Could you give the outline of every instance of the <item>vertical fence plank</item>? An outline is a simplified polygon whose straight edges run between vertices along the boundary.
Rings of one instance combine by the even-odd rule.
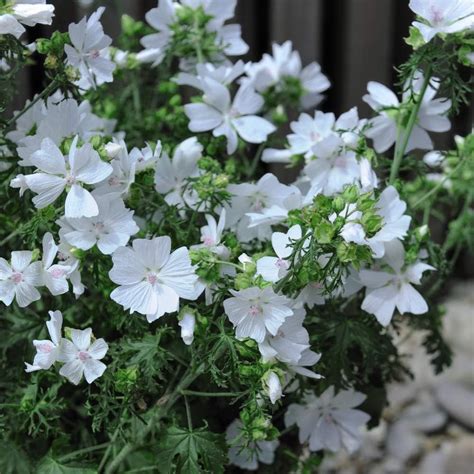
[[[341,52],[343,56],[343,71],[344,77],[340,78],[344,83],[340,107],[344,111],[355,105],[359,105],[364,113],[368,113],[368,107],[361,101],[361,97],[365,94],[367,82],[371,80],[378,81],[390,86],[392,79],[392,31],[395,21],[393,0],[352,0],[346,3],[345,23],[345,43]]]

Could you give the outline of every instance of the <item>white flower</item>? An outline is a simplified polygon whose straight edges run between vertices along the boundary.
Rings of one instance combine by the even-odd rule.
[[[114,62],[110,60],[108,48],[112,41],[110,37],[104,33],[100,20],[105,8],[101,6],[97,11],[92,14],[88,20],[85,16],[78,24],[73,23],[69,25],[68,32],[73,46],[66,44],[64,49],[67,56],[67,63],[72,66],[78,68],[81,78],[76,82],[79,87],[86,90],[95,87],[104,83],[113,81],[113,72],[116,66]]]
[[[177,75],[175,82],[181,85],[187,85],[198,89],[203,90],[203,80],[207,78],[212,79],[225,86],[229,86],[235,79],[243,74],[245,70],[245,63],[240,60],[233,64],[226,64],[217,66],[211,63],[199,64],[196,65],[196,75],[190,73],[182,72]]]
[[[62,338],[58,360],[65,363],[61,368],[59,374],[67,378],[72,383],[77,385],[84,375],[86,382],[90,384],[102,375],[106,369],[106,365],[99,361],[104,358],[108,350],[108,344],[101,338],[96,340],[91,344],[92,329],[88,328],[84,330],[71,329],[71,337],[72,341]]]
[[[61,311],[49,311],[50,319],[46,324],[51,340],[33,340],[33,344],[37,350],[32,364],[25,363],[26,367],[25,371],[30,372],[49,369],[58,359],[63,319]]]
[[[124,247],[119,248],[112,256],[113,267],[109,273],[111,280],[120,286],[112,292],[111,298],[131,313],[136,312],[147,316],[149,323],[166,314],[179,310],[179,297],[194,301],[199,295],[197,284],[198,278],[191,263],[187,249],[183,246],[170,254],[171,248],[171,239],[167,236],[155,238],[151,240],[137,239],[133,241],[132,248]]]
[[[268,335],[263,342],[259,343],[259,349],[262,355],[264,361],[269,361],[275,358],[282,362],[289,364],[296,364],[305,350],[310,348],[309,335],[303,324],[305,315],[304,311],[299,311],[291,317],[285,320],[274,336]]]
[[[422,314],[428,311],[428,307],[422,296],[411,284],[419,285],[424,271],[436,269],[432,266],[418,261],[404,269],[405,252],[402,243],[398,240],[385,243],[385,254],[383,260],[389,267],[389,271],[362,270],[359,274],[360,281],[367,287],[365,299],[362,304],[362,310],[375,315],[380,324],[387,326],[391,320],[396,307],[401,314],[408,312],[414,314]]]
[[[265,389],[266,393],[272,404],[275,404],[278,400],[282,398],[283,394],[282,391],[282,387],[280,379],[276,373],[270,370],[264,377],[264,381]]]
[[[343,227],[341,231],[341,236],[348,242],[353,242],[362,245],[367,245],[371,248],[373,256],[377,258],[383,257],[385,249],[384,244],[395,239],[403,239],[407,234],[411,221],[411,217],[404,214],[407,207],[405,202],[400,200],[398,192],[393,186],[389,186],[380,195],[375,207],[376,214],[382,217],[381,229],[368,239],[362,226],[358,221],[362,216],[362,212],[353,210],[350,206],[339,215],[344,216],[346,211],[349,211],[348,221]]]
[[[18,38],[27,30],[21,25],[32,26],[38,24],[51,25],[55,6],[46,4],[46,0],[14,0],[10,8],[7,9],[7,13],[0,16],[0,35],[7,34],[11,34]]]
[[[267,162],[278,162],[289,163],[292,155],[303,155],[307,161],[317,155],[318,150],[314,147],[329,136],[338,135],[342,140],[344,145],[355,145],[359,135],[359,131],[366,121],[359,119],[357,108],[354,107],[343,114],[336,120],[334,113],[324,113],[316,110],[313,118],[308,113],[302,113],[297,120],[290,123],[290,129],[294,132],[287,135],[288,148],[283,150],[270,148],[265,150],[262,155],[262,161]]]
[[[68,291],[69,287],[67,279],[72,272],[76,269],[77,263],[73,265],[69,265],[62,263],[53,264],[59,249],[55,243],[52,234],[48,232],[43,237],[42,243],[43,251],[42,263],[43,267],[42,279],[43,283],[54,296],[66,293]]]
[[[73,255],[73,247],[69,243],[65,241],[63,234],[67,231],[73,231],[72,227],[64,226],[64,221],[62,221],[63,228],[61,228],[59,232],[60,238],[60,242],[58,248],[58,260],[62,261],[66,265],[74,269],[69,275],[69,279],[72,285],[73,292],[76,297],[77,298],[83,294],[85,290],[85,286],[82,284],[80,271],[79,267],[80,261]]]
[[[330,196],[341,191],[346,185],[358,183],[361,175],[360,167],[354,151],[345,149],[343,139],[333,133],[312,147],[316,158],[309,161],[305,168],[304,172],[311,182],[311,188],[305,199],[305,203],[309,203],[315,195],[321,193]]]
[[[412,25],[418,29],[426,42],[428,42],[439,33],[447,34],[454,33],[473,28],[474,22],[474,5],[471,0],[411,0],[409,4],[410,9],[420,17],[422,21],[414,21]]]
[[[275,451],[279,445],[278,440],[270,441],[262,441],[252,442],[247,446],[242,436],[242,430],[243,426],[241,421],[236,418],[228,427],[226,431],[226,440],[229,447],[228,455],[230,463],[237,466],[242,469],[251,470],[257,470],[259,461],[268,465],[274,463]]]
[[[5,305],[9,306],[15,297],[17,302],[20,307],[25,307],[34,301],[39,300],[41,296],[36,287],[43,286],[42,275],[42,262],[32,262],[33,252],[29,251],[13,251],[11,254],[11,266],[4,258],[0,258],[0,299]]]
[[[122,199],[113,195],[95,196],[99,211],[97,216],[86,218],[87,217],[72,219],[65,218],[57,222],[62,227],[68,226],[66,231],[62,233],[65,240],[71,245],[84,250],[90,250],[95,244],[103,254],[110,255],[118,248],[127,245],[131,236],[137,233],[139,229],[133,218],[133,212],[127,209]]]
[[[277,257],[266,256],[257,260],[257,274],[262,276],[264,280],[271,282],[276,282],[285,276],[288,271],[290,263],[287,259],[292,253],[294,242],[302,238],[302,233],[301,228],[298,224],[290,228],[286,234],[281,232],[274,232],[272,235],[272,246],[277,256]]]
[[[344,449],[351,453],[355,452],[360,447],[361,439],[361,427],[367,423],[370,418],[368,414],[353,408],[359,405],[365,400],[366,396],[351,389],[342,391],[335,395],[333,386],[330,386],[319,398],[310,392],[306,394],[302,405],[291,404],[285,415],[285,423],[287,427],[296,423],[299,429],[299,443],[309,442],[310,451],[328,450],[334,452]]]
[[[135,161],[136,173],[155,167],[158,160],[161,154],[162,148],[161,141],[157,141],[156,145],[154,148],[148,143],[141,149],[135,148],[131,150],[130,154],[130,158]]]
[[[258,92],[264,92],[272,86],[281,86],[281,82],[288,77],[299,79],[304,93],[302,100],[302,105],[307,108],[316,106],[322,99],[321,93],[328,89],[331,84],[325,75],[321,73],[321,68],[318,63],[314,62],[302,69],[301,57],[298,52],[292,50],[292,41],[287,41],[281,45],[275,43],[271,46],[273,55],[265,54],[260,62],[249,64],[246,69],[247,74],[252,84]]]
[[[112,172],[112,167],[101,160],[98,154],[89,143],[85,143],[81,148],[77,148],[78,137],[76,136],[71,145],[69,155],[65,157],[51,139],[43,139],[40,149],[31,156],[32,163],[40,172],[25,176],[26,183],[31,190],[37,194],[33,199],[35,206],[41,209],[53,203],[64,191],[66,187],[70,187],[67,193],[65,204],[65,217],[90,217],[98,214],[98,206],[90,192],[83,188],[83,184],[94,184],[100,182]]]
[[[221,243],[222,235],[225,227],[226,217],[226,211],[224,207],[220,213],[218,223],[212,215],[206,214],[205,217],[208,225],[201,227],[201,238],[202,244],[193,246],[190,248],[207,248],[213,253],[222,258],[227,258],[229,255],[229,251],[226,246]]]
[[[126,144],[122,139],[118,143],[120,148],[111,162],[112,171],[105,180],[97,184],[97,187],[95,193],[99,195],[111,194],[122,195],[127,195],[131,186],[135,180],[137,162],[132,155],[128,153]]]
[[[167,153],[162,153],[160,157],[157,161],[155,172],[155,189],[161,194],[165,194],[165,201],[171,206],[183,206],[185,203],[193,207],[197,198],[192,190],[187,186],[189,178],[196,177],[201,173],[198,167],[198,161],[202,156],[203,146],[198,142],[196,137],[191,137],[178,145],[174,151],[173,158],[171,161]]]
[[[257,287],[253,287],[238,291],[230,290],[233,297],[226,299],[223,304],[225,312],[236,329],[236,337],[240,339],[250,337],[260,344],[265,338],[267,334],[275,336],[286,318],[293,315],[293,311],[289,306],[290,301],[286,297],[275,294],[272,288],[268,287],[261,289]]]
[[[430,167],[432,168],[436,168],[442,165],[444,160],[444,156],[441,152],[437,151],[433,151],[426,153],[423,158],[424,163]]]
[[[275,126],[261,117],[255,115],[263,106],[265,100],[250,86],[241,86],[232,102],[229,90],[224,86],[213,79],[207,78],[202,81],[204,93],[202,103],[185,104],[185,112],[190,120],[189,129],[193,132],[202,132],[212,130],[215,137],[226,136],[227,140],[227,154],[233,154],[237,148],[239,135],[245,141],[251,143],[261,143],[266,141],[268,135],[276,130]]]
[[[367,88],[369,93],[362,98],[379,115],[369,121],[371,127],[366,132],[366,136],[373,140],[375,150],[380,153],[386,151],[395,143],[397,134],[397,114],[399,113],[400,103],[396,95],[384,85],[371,81]],[[418,114],[417,121],[414,126],[405,151],[408,152],[414,149],[432,149],[433,144],[427,131],[442,132],[450,130],[450,121],[445,115],[451,106],[451,100],[442,98],[434,99],[440,83],[438,79],[432,78],[423,98]],[[411,85],[413,94],[419,94],[423,80],[421,73],[417,73]],[[408,100],[410,93],[409,89],[404,95],[404,100]]]
[[[194,334],[195,326],[196,322],[194,313],[189,312],[185,312],[177,324],[181,327],[181,337],[183,341],[186,345],[191,345],[194,339]]]
[[[271,237],[271,229],[270,225],[257,225],[249,228],[250,220],[249,214],[253,217],[256,224],[261,223],[256,219],[259,217],[266,217],[265,210],[272,210],[284,219],[291,208],[299,207],[299,201],[301,196],[299,190],[294,186],[288,186],[281,183],[278,180],[273,174],[267,173],[256,183],[246,183],[229,185],[228,190],[233,196],[230,204],[227,210],[227,216],[226,225],[231,228],[236,230],[237,236],[241,242],[247,242],[256,237],[263,241]]]

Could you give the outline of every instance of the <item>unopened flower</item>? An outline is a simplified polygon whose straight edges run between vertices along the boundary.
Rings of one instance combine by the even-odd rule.
[[[181,328],[181,337],[183,341],[186,345],[191,345],[194,339],[194,333],[196,321],[195,315],[190,312],[185,312],[182,316],[178,323]]]
[[[264,380],[265,389],[268,397],[273,405],[283,396],[281,382],[279,377],[274,371],[270,371],[265,375]]]

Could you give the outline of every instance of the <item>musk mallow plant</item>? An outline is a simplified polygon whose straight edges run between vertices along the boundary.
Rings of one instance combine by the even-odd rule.
[[[408,61],[398,67],[397,85],[369,82],[364,100],[374,112],[364,118],[355,107],[339,116],[316,109],[331,85],[317,62],[305,66],[289,41],[276,46],[257,63],[246,63],[239,57],[248,50],[238,25],[230,23],[236,0],[160,0],[141,22],[124,15],[120,37],[111,39],[101,26],[103,8],[28,47],[21,40],[25,27],[51,22],[54,8],[45,1],[0,2],[0,106],[4,108],[15,89],[15,75],[33,62],[44,66],[45,88],[17,111],[0,119],[0,279],[2,379],[0,472],[236,472],[241,469],[281,472],[315,472],[322,458],[340,450],[356,451],[362,443],[361,433],[378,425],[386,402],[386,384],[410,376],[410,360],[400,356],[397,335],[404,327],[419,331],[436,373],[450,365],[451,350],[442,337],[441,291],[462,251],[473,249],[474,136],[452,136],[451,149],[436,150],[436,134],[450,130],[451,121],[469,97],[473,15],[470,1],[410,1],[416,17],[406,41],[413,49]],[[273,161],[296,168],[297,179],[291,184],[270,172]],[[440,236],[431,235],[432,222],[445,229]]]

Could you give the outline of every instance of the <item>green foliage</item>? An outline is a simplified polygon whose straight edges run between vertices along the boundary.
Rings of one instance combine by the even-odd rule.
[[[168,430],[158,446],[158,454],[157,460],[160,467],[160,472],[167,474],[175,473],[184,474],[197,474],[206,472],[223,473],[226,462],[226,449],[224,440],[222,435],[216,434],[208,431],[207,426],[201,428],[189,429],[172,426]]]

